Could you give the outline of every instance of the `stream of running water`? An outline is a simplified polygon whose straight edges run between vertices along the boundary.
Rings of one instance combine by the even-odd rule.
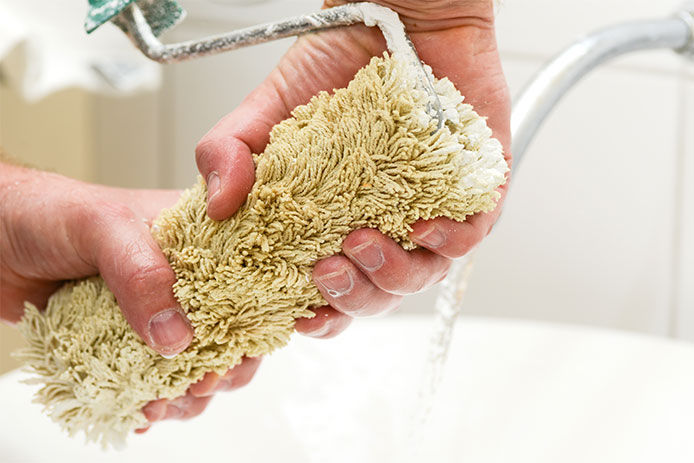
[[[413,412],[407,431],[406,441],[410,450],[409,455],[413,457],[419,444],[422,431],[428,424],[437,391],[442,379],[457,317],[460,313],[464,296],[466,291],[473,266],[474,251],[453,263],[447,277],[441,285],[435,304],[435,310],[434,321],[428,345],[428,352],[423,366]]]

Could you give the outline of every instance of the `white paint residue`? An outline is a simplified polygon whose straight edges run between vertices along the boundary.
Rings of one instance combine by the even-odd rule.
[[[378,5],[370,3],[361,3],[354,5],[361,14],[364,24],[369,27],[378,26],[381,30],[385,38],[389,50],[394,53],[400,53],[412,55],[413,52],[406,38],[404,25],[400,20],[398,14],[388,8]]]

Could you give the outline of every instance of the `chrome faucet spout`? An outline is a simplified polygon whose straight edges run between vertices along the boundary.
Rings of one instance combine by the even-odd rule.
[[[690,59],[694,59],[694,2],[690,2],[680,11],[668,18],[625,23],[601,29],[578,40],[561,52],[540,70],[521,92],[514,104],[511,121],[512,139],[512,149],[515,170],[523,158],[528,147],[542,124],[552,110],[569,90],[583,77],[598,66],[614,58],[637,51],[655,49],[671,49]]]

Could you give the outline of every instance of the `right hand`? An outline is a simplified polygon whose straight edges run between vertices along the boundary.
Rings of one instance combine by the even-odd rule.
[[[373,56],[381,56],[387,47],[380,29],[359,24],[300,36],[271,73],[239,106],[219,121],[200,141],[196,149],[197,166],[208,185],[208,216],[220,221],[233,214],[246,197],[254,182],[254,166],[251,153],[262,153],[269,141],[269,134],[274,125],[289,117],[296,106],[306,104],[316,93],[346,87],[358,70],[368,64]],[[325,258],[314,266],[313,278],[328,304],[315,310],[317,317],[297,319],[296,328],[300,333],[319,338],[334,336],[346,328],[352,318],[387,313],[397,308],[403,297],[426,289],[444,278],[453,259],[464,255],[487,235],[498,217],[508,187],[508,183],[498,188],[501,198],[493,211],[472,215],[460,224],[443,216],[415,223],[410,238],[421,247],[407,252],[389,237],[370,229],[355,230],[343,241],[342,254]],[[510,98],[495,42],[493,0],[374,0],[398,12],[420,57],[431,66],[437,77],[448,77],[480,115],[485,117],[496,138],[502,143],[507,161],[511,163],[510,144]],[[324,7],[342,5],[352,0],[325,0]]]

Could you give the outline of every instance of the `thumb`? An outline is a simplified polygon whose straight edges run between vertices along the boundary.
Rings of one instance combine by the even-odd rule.
[[[177,279],[166,258],[152,237],[147,226],[129,207],[120,204],[102,203],[80,223],[85,227],[81,247],[88,252],[80,253],[89,257],[97,266],[108,287],[114,294],[125,318],[146,344],[165,357],[172,357],[186,349],[193,337],[193,331],[182,309],[173,294],[172,286]]]

